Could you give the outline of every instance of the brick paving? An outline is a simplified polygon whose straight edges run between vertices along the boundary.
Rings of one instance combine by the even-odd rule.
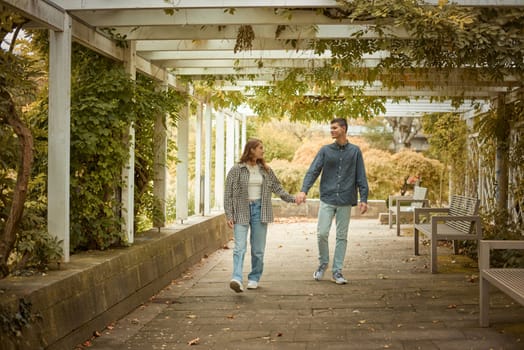
[[[241,350],[276,349],[288,350],[377,349],[428,350],[439,349],[524,350],[524,308],[499,292],[493,292],[490,328],[480,328],[478,324],[478,271],[474,262],[455,261],[448,247],[440,247],[440,274],[433,275],[428,271],[429,259],[427,246],[422,245],[421,256],[413,256],[413,239],[408,230],[399,238],[395,231],[379,223],[377,219],[355,219],[351,221],[344,275],[350,282],[346,285],[336,285],[326,276],[324,281],[313,281],[312,274],[317,266],[316,221],[287,219],[270,225],[266,250],[265,269],[259,288],[236,294],[229,287],[232,264],[232,249],[223,249],[204,259],[139,308],[99,333],[102,335],[79,347],[97,350],[122,349],[136,350],[197,349]],[[330,251],[334,248],[334,231],[330,236]],[[247,275],[250,260],[247,254],[245,271]]]

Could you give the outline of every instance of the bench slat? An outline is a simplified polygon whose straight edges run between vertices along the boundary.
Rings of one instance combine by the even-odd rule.
[[[522,305],[524,305],[524,268],[490,268],[490,253],[492,249],[524,249],[524,240],[479,240],[479,269],[480,273],[479,286],[479,322],[481,327],[489,327],[489,309],[490,305],[489,298],[489,285],[496,287]]]
[[[478,210],[478,201],[476,198],[460,196],[456,195],[452,195],[452,198],[450,203],[449,212],[449,216],[467,216],[476,215]],[[469,221],[454,221],[448,223],[448,225],[463,233],[471,233],[473,229],[473,222]]]
[[[517,301],[524,306],[524,269],[504,268],[492,268],[483,270],[483,278],[487,279],[491,283],[501,290],[509,294]]]

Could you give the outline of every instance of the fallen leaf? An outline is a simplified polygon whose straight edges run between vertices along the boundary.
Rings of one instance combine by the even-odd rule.
[[[94,331],[93,334],[94,337],[100,337],[101,335],[102,334],[98,331]]]
[[[235,317],[235,315],[227,315],[227,318],[230,319],[234,319]]]
[[[283,333],[279,332],[278,334],[277,332],[277,337],[282,337],[283,335]]]
[[[453,309],[457,308],[457,305],[455,304],[450,304],[449,306],[448,304],[448,309]]]
[[[133,324],[138,324],[141,322],[136,318],[129,321]]]
[[[91,347],[92,345],[91,341],[88,340],[84,342],[81,344],[85,347]]]
[[[189,341],[188,344],[189,345],[197,345],[199,343],[200,339],[198,338],[199,337],[195,338]]]

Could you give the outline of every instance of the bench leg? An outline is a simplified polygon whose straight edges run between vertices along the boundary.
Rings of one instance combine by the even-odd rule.
[[[419,233],[418,229],[414,228],[414,255],[419,255]]]
[[[388,221],[389,227],[391,230],[392,226],[392,213],[390,209],[388,209]]]
[[[397,230],[397,236],[400,236],[400,215],[398,214],[401,214],[397,212],[396,222]]]
[[[437,250],[438,242],[436,239],[432,239],[431,242],[431,253],[430,251],[431,257],[431,273],[435,274],[436,272],[437,274]]]
[[[454,240],[452,241],[454,253],[456,255],[460,254],[459,253],[459,246],[458,241]]]
[[[479,319],[481,327],[489,327],[489,290],[490,286],[488,281],[487,281],[481,277],[479,285],[480,289],[479,302]]]

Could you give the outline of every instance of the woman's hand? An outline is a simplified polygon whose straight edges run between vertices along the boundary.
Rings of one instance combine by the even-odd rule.
[[[234,223],[233,219],[229,219],[231,220],[227,220],[227,224],[229,228],[233,228],[234,227]]]

